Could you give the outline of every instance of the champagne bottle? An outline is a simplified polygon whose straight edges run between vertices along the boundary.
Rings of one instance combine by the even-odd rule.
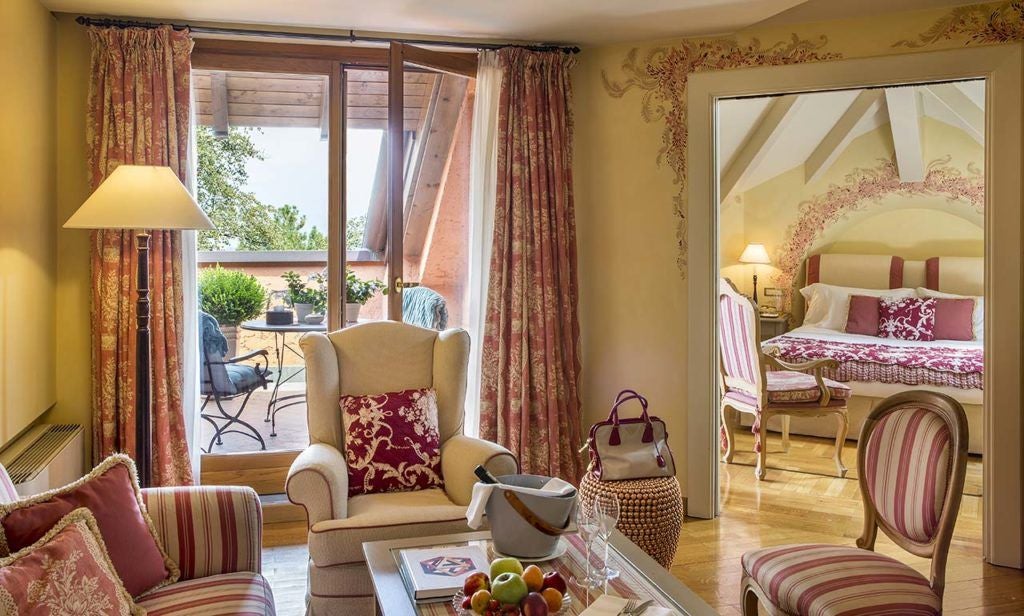
[[[474,470],[475,474],[482,483],[489,484],[499,484],[500,482],[488,471],[482,465],[478,465]]]

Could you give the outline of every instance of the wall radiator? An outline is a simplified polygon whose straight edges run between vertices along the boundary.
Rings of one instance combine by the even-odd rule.
[[[29,496],[73,482],[83,476],[84,444],[82,426],[75,424],[42,424],[32,428],[0,452],[0,461],[9,473],[20,496]]]

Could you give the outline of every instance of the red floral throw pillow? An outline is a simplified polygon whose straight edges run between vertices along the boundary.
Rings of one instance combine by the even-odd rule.
[[[0,614],[29,614],[43,616],[62,616],[70,614],[101,614],[115,616],[143,616],[146,610],[136,606],[114,570],[93,515],[86,508],[79,508],[64,517],[37,542],[9,557],[0,559]]]
[[[349,496],[364,494],[419,490],[443,486],[440,461],[440,449],[436,392],[431,389],[414,389],[377,395],[355,396],[342,396],[341,401],[349,482]]]
[[[882,297],[879,302],[879,337],[908,340],[923,341],[934,341],[936,299]]]
[[[12,503],[0,506],[0,556],[15,552],[35,543],[66,515],[80,507],[88,509],[94,516],[116,572],[133,598],[175,581],[180,577],[177,565],[166,555],[144,506],[133,461],[125,455],[115,454],[102,462],[86,476],[69,485]]]

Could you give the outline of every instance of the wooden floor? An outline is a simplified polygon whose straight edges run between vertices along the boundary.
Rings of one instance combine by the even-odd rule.
[[[862,512],[857,480],[769,468],[765,482],[755,480],[752,467],[740,464],[721,465],[723,515],[714,521],[687,519],[671,572],[721,613],[728,615],[739,614],[740,557],[744,552],[762,547],[787,543],[816,542],[852,545],[861,532]],[[1024,572],[983,564],[981,557],[981,497],[964,496],[947,567],[947,584],[944,603],[946,616],[993,614],[1024,614]],[[304,526],[291,524],[266,529],[264,557],[264,571],[273,586],[279,615],[302,614],[307,552],[305,545],[292,545],[304,540]],[[815,438],[803,444],[794,442],[789,454],[776,456],[784,465],[815,464]],[[876,548],[926,573],[930,562],[905,553],[880,534]],[[846,465],[852,468],[855,454],[849,457]]]

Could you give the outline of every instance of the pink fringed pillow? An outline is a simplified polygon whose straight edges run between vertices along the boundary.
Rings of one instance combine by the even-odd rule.
[[[879,336],[885,338],[921,341],[931,341],[935,339],[934,333],[935,323],[936,299],[906,298],[892,298],[882,297],[879,302]]]
[[[879,297],[859,295],[852,295],[850,298],[848,316],[845,329],[846,333],[879,336]]]
[[[62,518],[35,543],[0,561],[0,614],[62,615],[67,614],[100,614],[114,616],[143,616],[147,611],[136,606],[114,569],[95,519],[88,509],[78,508]]]
[[[419,490],[443,486],[440,461],[440,447],[436,392],[431,389],[413,389],[376,395],[354,396],[342,396],[341,405],[345,435],[345,449],[349,480],[349,496],[364,494]]]

